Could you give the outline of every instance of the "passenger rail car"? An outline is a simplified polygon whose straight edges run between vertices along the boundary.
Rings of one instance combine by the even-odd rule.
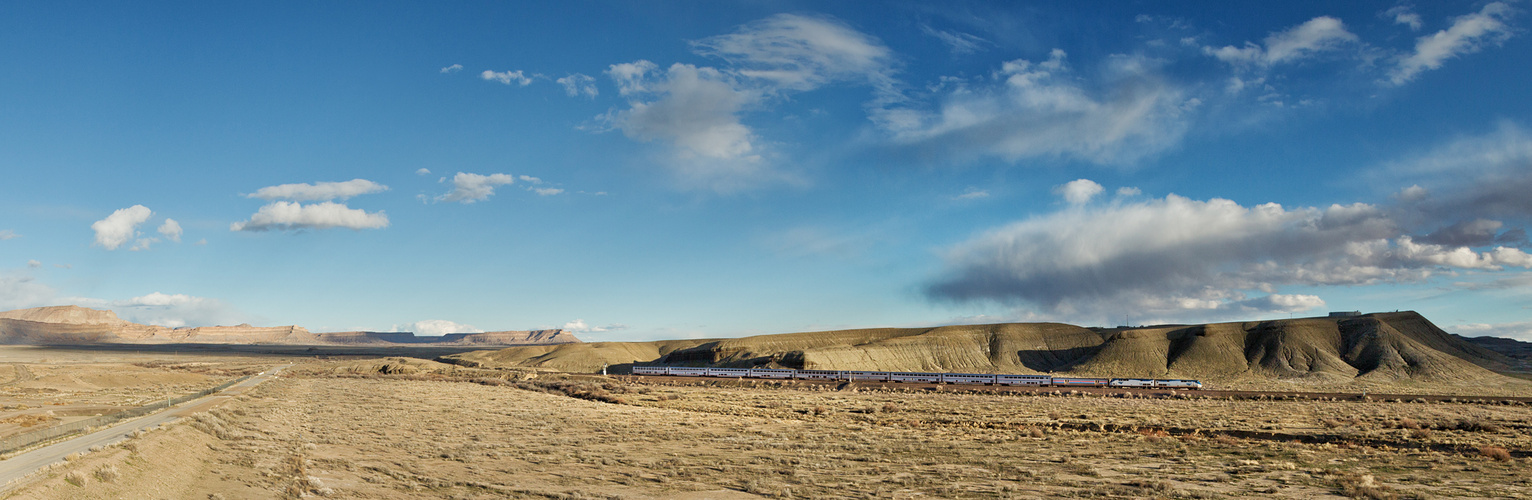
[[[761,368],[723,368],[648,366],[634,366],[631,372],[635,375],[658,375],[704,377],[860,381],[907,383],[940,383],[974,385],[990,385],[1052,387],[1100,387],[1135,388],[1202,389],[1204,384],[1196,380],[1172,379],[1055,377],[1047,375],[943,373],[921,372],[890,372],[868,371],[773,369]]]

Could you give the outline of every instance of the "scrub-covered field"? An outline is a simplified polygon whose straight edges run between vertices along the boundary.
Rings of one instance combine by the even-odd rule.
[[[257,498],[319,496],[338,498],[812,498],[1017,497],[1316,498],[1346,496],[1373,498],[1531,496],[1532,412],[1525,406],[1452,403],[1265,401],[974,394],[929,391],[893,392],[867,388],[744,386],[656,386],[597,377],[465,369],[425,362],[375,361],[302,365],[206,414],[71,461],[10,494],[16,498]]]

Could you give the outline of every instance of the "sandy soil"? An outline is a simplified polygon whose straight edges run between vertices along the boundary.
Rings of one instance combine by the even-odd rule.
[[[259,498],[317,496],[340,498],[873,498],[1236,497],[1532,497],[1529,479],[1532,415],[1525,406],[1399,403],[1180,400],[800,389],[771,387],[650,386],[587,378],[454,370],[459,381],[422,380],[430,375],[326,376],[326,370],[296,370],[197,418],[72,461],[11,494],[11,498]],[[1305,444],[1290,435],[1347,437],[1336,443]],[[1263,431],[1282,438],[1232,438],[1241,431]],[[1196,429],[1182,436],[1166,429]],[[1401,446],[1367,444],[1389,440]]]

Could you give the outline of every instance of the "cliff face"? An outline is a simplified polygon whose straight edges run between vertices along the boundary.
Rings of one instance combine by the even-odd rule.
[[[512,331],[449,335],[444,337],[417,337],[408,332],[343,332],[314,334],[299,326],[257,327],[249,325],[178,328],[136,324],[119,318],[111,311],[91,309],[77,306],[55,306],[0,312],[0,344],[46,344],[53,345],[118,343],[284,344],[309,345],[342,344],[391,345],[532,345],[575,343],[581,342],[563,330]]]

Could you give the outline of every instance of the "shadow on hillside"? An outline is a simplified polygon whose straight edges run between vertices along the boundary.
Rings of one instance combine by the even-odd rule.
[[[1091,346],[1057,350],[1023,350],[1017,351],[1020,364],[1034,371],[1043,373],[1067,371],[1076,365],[1091,358],[1100,350],[1100,346]]]

